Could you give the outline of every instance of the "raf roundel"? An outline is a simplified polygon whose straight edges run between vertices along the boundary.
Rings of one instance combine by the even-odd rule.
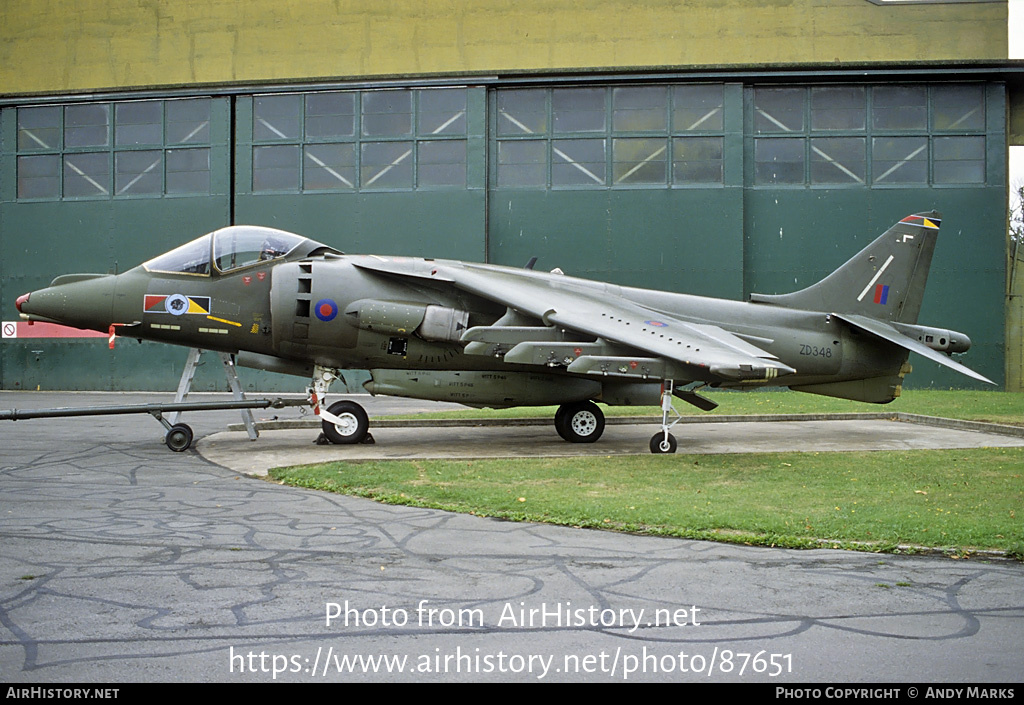
[[[331,321],[337,316],[338,310],[337,304],[332,299],[322,299],[316,302],[314,311],[317,318],[322,321],[327,322]]]

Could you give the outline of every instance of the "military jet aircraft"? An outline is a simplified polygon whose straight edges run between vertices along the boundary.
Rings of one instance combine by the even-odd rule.
[[[670,432],[673,396],[707,411],[718,405],[698,392],[705,387],[750,389],[769,385],[866,402],[887,403],[899,395],[910,351],[983,382],[993,382],[948,357],[971,347],[968,336],[952,330],[916,325],[940,222],[937,211],[906,216],[822,281],[795,293],[776,295],[752,294],[746,303],[628,287],[535,270],[457,261],[345,254],[328,246],[278,229],[236,225],[217,230],[121,274],[75,274],[56,277],[49,287],[19,297],[16,304],[23,319],[57,323],[124,336],[235,354],[239,365],[305,376],[313,381],[307,389],[327,440],[339,444],[359,443],[368,437],[369,421],[362,406],[347,400],[324,405],[329,385],[347,369],[369,370],[371,379],[363,385],[372,394],[458,402],[479,407],[559,405],[553,424],[563,440],[578,443],[597,442],[605,427],[598,401],[610,405],[661,405],[663,428],[649,441],[652,453],[674,453],[677,442]]]

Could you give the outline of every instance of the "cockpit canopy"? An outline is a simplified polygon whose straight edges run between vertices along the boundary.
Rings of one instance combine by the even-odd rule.
[[[149,271],[191,274],[207,276],[213,273],[224,273],[275,259],[282,259],[291,255],[307,256],[327,252],[341,254],[337,251],[312,240],[284,231],[260,226],[229,226],[210,233],[144,263],[144,268]]]

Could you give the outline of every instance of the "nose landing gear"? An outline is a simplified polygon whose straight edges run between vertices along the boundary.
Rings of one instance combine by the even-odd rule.
[[[336,379],[344,380],[336,369],[328,368],[316,365],[311,385],[307,389],[314,414],[321,418],[322,430],[321,438],[333,444],[349,445],[363,443],[374,443],[373,437],[369,432],[369,420],[366,412],[361,405],[351,401],[337,401],[324,410],[322,404],[331,383]],[[320,444],[320,437],[316,440]]]
[[[337,401],[329,407],[328,413],[337,419],[337,421],[331,421],[325,418],[322,422],[323,433],[330,442],[336,444],[356,444],[364,442],[368,436],[369,422],[367,413],[359,404],[349,401]],[[325,416],[322,410],[320,416]]]

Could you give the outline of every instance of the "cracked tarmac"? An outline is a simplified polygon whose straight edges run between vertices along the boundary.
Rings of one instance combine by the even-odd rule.
[[[1024,670],[1024,565],[1008,561],[757,548],[508,522],[398,506],[270,484],[215,464],[194,450],[172,454],[159,442],[163,430],[147,417],[100,417],[47,421],[0,422],[0,681],[7,683],[98,682],[621,681],[633,665],[630,681],[874,682],[1018,682]],[[197,438],[206,438],[238,418],[229,411],[191,416]],[[0,393],[0,408],[27,406],[25,394]],[[35,406],[68,405],[67,395],[32,396]],[[327,624],[326,611],[348,605],[349,625],[340,617]],[[344,659],[392,656],[396,661],[357,664]],[[639,626],[610,616],[643,614]]]

